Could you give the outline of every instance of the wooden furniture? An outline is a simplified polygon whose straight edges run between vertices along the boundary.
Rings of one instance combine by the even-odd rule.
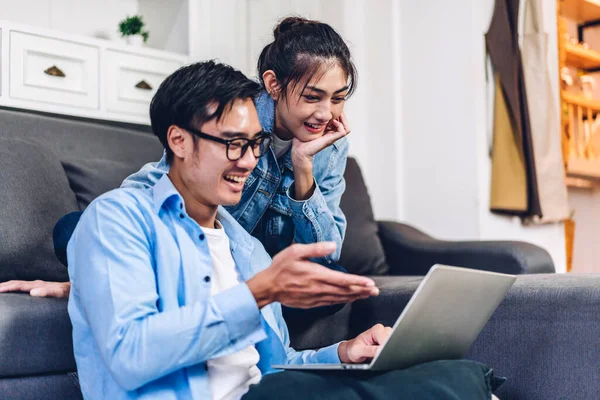
[[[149,103],[160,84],[168,75],[187,62],[187,56],[143,47],[128,46],[118,41],[112,41],[36,28],[0,20],[0,107],[24,109],[89,118],[149,125]]]
[[[579,78],[574,76],[575,82],[572,87],[567,87],[561,78],[561,121],[563,145],[563,154],[568,179],[567,185],[582,188],[594,187],[600,179],[600,166],[598,140],[594,140],[593,133],[593,123],[600,109],[600,99],[595,99],[585,95],[580,89]],[[583,75],[588,72],[600,70],[600,51],[593,50],[580,43],[582,32],[585,27],[596,23],[600,18],[600,0],[557,0],[557,6],[559,65],[559,71],[566,67],[576,69],[578,76]],[[572,20],[578,24],[579,38],[570,38],[568,33],[567,20]]]

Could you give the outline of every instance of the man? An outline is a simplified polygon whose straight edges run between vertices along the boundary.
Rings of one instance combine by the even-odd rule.
[[[391,329],[378,324],[354,339],[314,351],[297,352],[289,347],[288,331],[281,315],[281,304],[302,308],[349,302],[379,293],[371,279],[330,270],[308,260],[330,254],[335,248],[330,242],[290,246],[271,259],[258,240],[249,235],[221,206],[239,202],[245,180],[268,147],[270,138],[262,133],[253,99],[260,87],[227,65],[205,62],[183,67],[165,80],[152,100],[151,109],[152,128],[166,149],[170,170],[151,189],[117,189],[99,197],[86,209],[68,245],[69,273],[72,287],[68,306],[73,327],[74,352],[84,397],[91,399],[217,399],[264,398],[266,392],[275,398],[308,397],[325,389],[313,379],[319,375],[287,372],[272,374],[271,365],[281,363],[355,363],[370,360]],[[476,380],[482,394],[488,390],[481,365],[456,365],[481,374]],[[328,385],[331,393],[351,390],[351,386],[333,378]],[[285,395],[270,388],[290,385],[291,392]],[[459,386],[469,386],[468,382],[461,381]],[[331,381],[338,388],[331,392]]]

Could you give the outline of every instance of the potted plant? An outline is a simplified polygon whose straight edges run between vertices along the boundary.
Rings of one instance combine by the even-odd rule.
[[[142,44],[146,42],[149,36],[149,32],[147,30],[143,30],[144,24],[142,16],[138,15],[133,15],[135,16],[128,17],[119,23],[119,31],[125,39],[128,44],[141,46]]]

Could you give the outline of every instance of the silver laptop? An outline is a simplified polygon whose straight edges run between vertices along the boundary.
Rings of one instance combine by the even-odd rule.
[[[448,266],[438,264],[432,267],[421,283],[395,323],[391,334],[370,363],[364,364],[315,364],[293,365],[272,365],[277,369],[312,370],[332,370],[347,369],[370,370],[385,370],[400,369],[435,360],[463,358],[467,351],[479,334],[516,279],[517,276]]]

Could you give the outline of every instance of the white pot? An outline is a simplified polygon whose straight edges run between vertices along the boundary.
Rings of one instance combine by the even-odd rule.
[[[135,46],[142,46],[144,43],[143,36],[138,34],[139,35],[132,35],[124,37],[126,38],[126,40],[127,44]]]

